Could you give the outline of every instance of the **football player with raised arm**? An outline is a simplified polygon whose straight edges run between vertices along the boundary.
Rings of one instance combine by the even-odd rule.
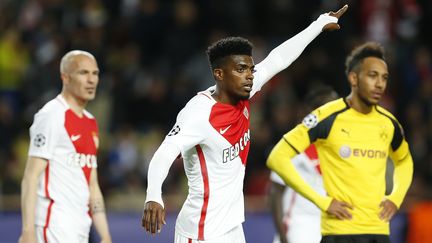
[[[199,93],[188,102],[178,115],[174,126],[153,156],[149,166],[147,195],[141,224],[145,230],[153,234],[160,232],[165,221],[165,212],[161,189],[170,167],[177,156],[181,153],[189,188],[188,195],[178,216],[175,229],[175,243],[208,242],[241,243],[245,241],[242,225],[244,213],[243,182],[247,157],[250,144],[250,117],[249,100],[270,78],[290,65],[302,52],[310,42],[324,30],[339,29],[338,20],[349,6],[344,6],[338,12],[323,14],[307,28],[271,51],[263,61],[255,65],[252,56],[252,44],[242,37],[229,37],[218,41],[209,47],[207,51],[211,69],[217,85]]]

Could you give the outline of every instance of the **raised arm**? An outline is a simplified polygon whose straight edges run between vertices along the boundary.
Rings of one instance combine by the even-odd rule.
[[[339,29],[340,27],[337,23],[339,18],[345,13],[349,5],[345,5],[335,13],[331,12],[320,15],[319,18],[305,29],[293,37],[289,39],[271,51],[267,57],[261,62],[256,65],[256,70],[254,82],[254,89],[251,95],[260,90],[263,85],[275,75],[286,68],[297,59],[310,42],[311,43],[322,31],[330,31]]]

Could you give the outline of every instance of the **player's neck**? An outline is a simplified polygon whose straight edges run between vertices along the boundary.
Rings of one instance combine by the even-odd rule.
[[[87,104],[87,101],[83,101],[77,98],[68,92],[62,91],[61,95],[62,95],[65,100],[73,112],[80,117],[84,116],[83,115],[83,112]]]
[[[355,110],[361,113],[366,114],[370,113],[372,110],[373,106],[364,102],[359,96],[352,93],[350,95],[346,97],[346,100],[349,106]]]
[[[212,92],[212,96],[218,103],[229,104],[235,106],[240,101],[237,99],[235,99],[225,93],[221,92],[220,91],[216,89],[216,90],[213,94]]]

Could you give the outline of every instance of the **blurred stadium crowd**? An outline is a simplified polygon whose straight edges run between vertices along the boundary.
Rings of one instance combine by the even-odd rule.
[[[382,105],[396,114],[402,124],[411,147],[415,164],[414,184],[406,201],[431,199],[432,174],[432,39],[429,33],[432,22],[432,2],[428,0],[374,0],[354,1],[318,0],[66,0],[0,0],[0,209],[16,209],[20,204],[6,202],[12,198],[19,198],[20,184],[26,159],[29,135],[28,129],[32,122],[34,113],[47,101],[53,98],[60,92],[59,61],[64,53],[72,49],[81,49],[94,53],[101,69],[100,83],[96,100],[90,103],[89,110],[99,119],[101,146],[98,158],[99,173],[102,189],[108,201],[119,195],[132,194],[142,207],[146,185],[147,167],[153,153],[173,124],[177,113],[195,93],[213,84],[205,53],[206,47],[215,40],[230,35],[246,36],[255,44],[254,57],[257,64],[274,47],[306,27],[321,13],[337,9],[347,2],[351,6],[340,22],[342,29],[338,32],[321,34],[288,69],[276,76],[252,102],[252,141],[245,182],[245,194],[249,196],[262,196],[266,194],[269,172],[265,165],[266,157],[275,143],[306,114],[303,101],[304,95],[314,85],[329,84],[342,96],[349,94],[349,87],[344,75],[344,58],[352,47],[367,40],[380,41],[386,48],[390,66],[390,84]],[[171,195],[185,194],[186,186],[181,161],[175,161],[163,189]],[[261,199],[261,207],[267,207]]]

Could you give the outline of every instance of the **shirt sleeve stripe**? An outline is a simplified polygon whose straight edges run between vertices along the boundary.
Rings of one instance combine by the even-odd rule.
[[[299,150],[298,150],[284,137],[283,136],[284,141],[298,154],[300,154]]]
[[[398,121],[397,121],[393,118],[377,109],[377,107],[375,107],[376,111],[381,114],[390,119],[394,127],[394,133],[391,144],[392,149],[395,151],[400,147],[403,141],[404,137],[401,126],[400,126]]]
[[[334,112],[324,119],[319,122],[316,126],[308,131],[309,136],[310,140],[311,143],[315,142],[318,139],[326,139],[329,134],[334,122],[336,118],[339,114],[344,112],[350,108],[347,106],[340,110],[338,110]]]

